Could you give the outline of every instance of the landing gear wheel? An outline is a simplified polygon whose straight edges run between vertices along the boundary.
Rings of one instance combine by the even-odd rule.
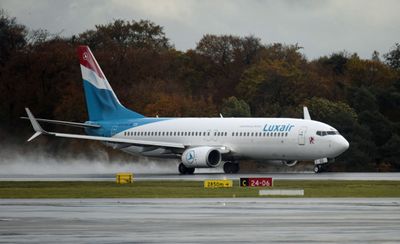
[[[314,168],[314,173],[320,173],[324,171],[324,167],[321,165],[315,165]]]
[[[183,163],[180,163],[178,167],[179,173],[183,175],[188,174],[188,175],[192,175],[194,173],[195,169],[196,168],[190,168],[186,167]]]
[[[234,174],[238,173],[240,168],[238,163],[226,162],[223,167],[224,172],[230,174]]]

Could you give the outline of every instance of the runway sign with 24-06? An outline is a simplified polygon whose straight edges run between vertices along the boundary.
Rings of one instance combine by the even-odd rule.
[[[273,179],[271,178],[240,178],[240,186],[243,187],[272,187],[273,185]]]

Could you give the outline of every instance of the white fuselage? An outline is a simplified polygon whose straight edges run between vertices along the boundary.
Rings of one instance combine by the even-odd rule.
[[[337,156],[343,152],[348,148],[348,143],[335,129],[328,125],[317,121],[299,119],[281,118],[172,118],[151,123],[140,125],[133,124],[133,127],[116,134],[112,137],[121,138],[132,138],[143,141],[156,141],[163,142],[180,143],[188,147],[206,146],[217,147],[226,147],[234,158],[264,159],[269,160],[313,160],[323,158],[332,158]],[[149,156],[159,156],[168,155],[165,151],[155,148],[154,149],[135,146],[130,146],[122,149],[123,151],[135,154],[139,154]],[[317,135],[317,131],[330,132],[330,134],[323,135]]]

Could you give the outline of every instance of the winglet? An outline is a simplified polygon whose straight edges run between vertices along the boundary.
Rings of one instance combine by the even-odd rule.
[[[40,135],[44,133],[46,133],[46,131],[42,129],[42,128],[33,115],[29,109],[30,108],[25,108],[26,111],[29,119],[31,123],[34,130],[35,130],[35,134],[28,139],[27,141],[29,142],[31,141]]]
[[[303,108],[304,120],[311,120],[311,118],[307,107],[305,105]]]

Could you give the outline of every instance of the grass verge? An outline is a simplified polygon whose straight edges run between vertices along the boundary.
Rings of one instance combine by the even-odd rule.
[[[140,181],[129,184],[119,185],[113,182],[20,182],[8,181],[6,182],[0,182],[0,198],[177,198],[236,197],[258,197],[258,191],[266,188],[247,188],[239,187],[237,181],[234,182],[234,188],[207,189],[203,188],[203,182],[195,181]],[[305,194],[304,197],[400,197],[400,181],[346,181],[324,180],[274,180],[274,189],[282,188],[287,189],[304,189]]]

